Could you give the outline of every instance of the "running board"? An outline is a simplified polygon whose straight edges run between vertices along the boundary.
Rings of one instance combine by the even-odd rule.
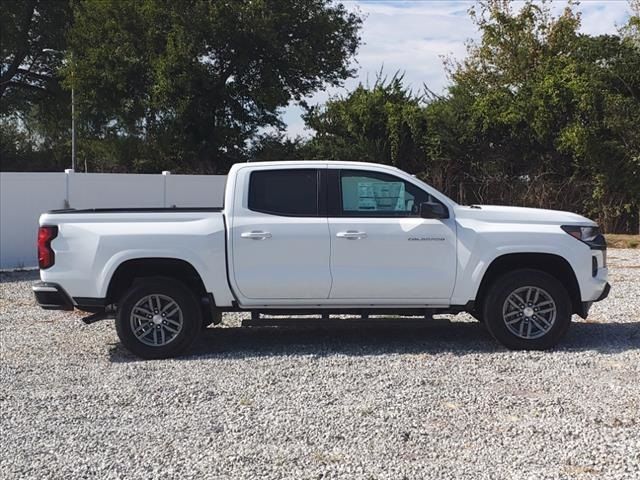
[[[82,317],[82,321],[87,325],[89,325],[105,319],[114,318],[115,312],[108,310],[97,312],[83,318]]]
[[[420,317],[392,317],[370,318],[365,316],[358,318],[325,318],[325,315],[321,318],[288,318],[260,317],[256,318],[252,313],[252,318],[242,320],[242,327],[297,327],[301,326],[308,327],[326,327],[357,326],[367,327],[402,326],[412,327],[419,326],[445,326],[450,324],[450,319],[433,319],[432,315]]]

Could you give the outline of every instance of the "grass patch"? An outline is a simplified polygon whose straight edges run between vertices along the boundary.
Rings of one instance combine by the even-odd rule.
[[[640,248],[640,235],[611,234],[606,234],[605,236],[607,241],[608,247],[613,248],[629,248],[633,249]]]

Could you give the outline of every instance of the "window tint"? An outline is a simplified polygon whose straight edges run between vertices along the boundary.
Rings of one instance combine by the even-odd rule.
[[[255,171],[251,173],[249,191],[249,198],[248,205],[250,210],[277,215],[292,216],[316,216],[318,212],[318,182],[317,169],[295,169],[293,170],[269,170]]]
[[[391,175],[380,173],[355,170],[342,170],[340,179],[342,206],[342,215],[350,216],[418,216],[420,203],[434,201],[430,195],[412,184]]]

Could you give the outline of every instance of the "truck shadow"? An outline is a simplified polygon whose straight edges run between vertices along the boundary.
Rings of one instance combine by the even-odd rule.
[[[15,283],[29,281],[35,281],[40,278],[40,274],[39,270],[30,268],[31,269],[21,269],[14,270],[0,271],[0,284],[9,283]]]
[[[420,322],[390,319],[384,322],[374,321],[361,321],[350,324],[319,326],[315,323],[306,326],[301,320],[290,320],[291,326],[266,326],[211,328],[207,329],[186,355],[177,359],[182,361],[212,358],[239,358],[281,356],[319,356],[342,355],[358,356],[391,354],[450,353],[459,356],[478,353],[497,354],[508,351],[495,341],[481,324],[473,322],[425,321]],[[640,322],[623,323],[574,323],[568,335],[552,352],[575,352],[593,350],[605,354],[613,354],[640,348]],[[110,351],[111,362],[125,362],[140,361],[117,344]]]

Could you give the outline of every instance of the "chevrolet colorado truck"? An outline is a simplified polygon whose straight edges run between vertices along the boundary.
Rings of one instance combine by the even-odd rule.
[[[592,303],[606,298],[608,291],[605,239],[594,222],[575,213],[503,206],[462,206],[413,176],[390,166],[356,162],[303,161],[235,164],[228,174],[223,208],[188,208],[57,210],[43,214],[39,219],[38,250],[41,281],[32,287],[38,302],[45,309],[81,310],[95,314],[88,321],[113,314],[121,344],[142,358],[166,358],[185,352],[204,326],[221,321],[221,312],[246,311],[259,318],[260,314],[368,314],[425,315],[469,311],[500,342],[511,349],[546,349],[556,344],[570,327],[572,313],[585,318]]]

